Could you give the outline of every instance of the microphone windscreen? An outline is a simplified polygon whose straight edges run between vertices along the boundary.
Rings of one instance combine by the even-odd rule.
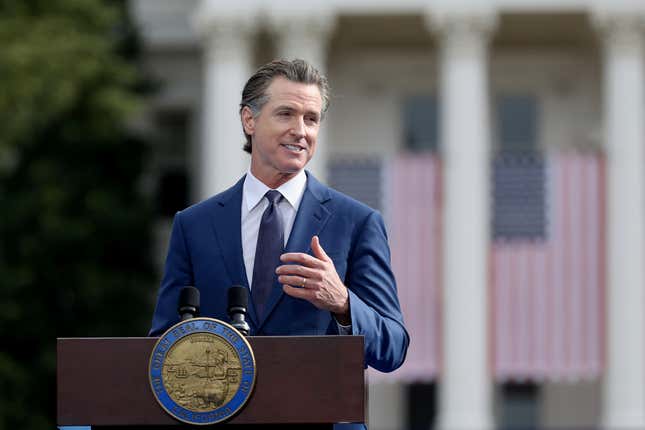
[[[248,296],[247,289],[242,286],[236,285],[229,288],[228,293],[228,308],[239,307],[248,308]]]
[[[189,307],[193,307],[199,310],[200,304],[200,293],[198,289],[192,286],[188,286],[183,288],[180,292],[179,301],[179,308]]]

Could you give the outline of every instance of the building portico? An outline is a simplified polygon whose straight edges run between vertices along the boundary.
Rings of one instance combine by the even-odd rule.
[[[469,2],[377,1],[315,1],[296,11],[283,2],[242,1],[229,6],[217,1],[185,1],[135,0],[132,8],[141,26],[148,56],[147,68],[166,84],[151,105],[150,112],[184,109],[194,116],[187,128],[185,153],[195,155],[184,160],[192,203],[229,187],[248,167],[248,155],[242,151],[243,136],[238,114],[241,88],[256,66],[263,60],[278,57],[307,59],[330,76],[333,101],[310,169],[319,179],[333,184],[335,163],[353,159],[390,160],[402,153],[418,154],[419,147],[410,147],[410,113],[427,112],[428,134],[417,144],[441,160],[440,274],[434,298],[441,314],[432,332],[439,348],[436,354],[427,356],[427,378],[437,383],[436,426],[443,429],[492,429],[503,419],[497,386],[520,379],[504,375],[495,339],[495,300],[491,285],[491,222],[495,215],[491,203],[491,161],[506,149],[500,125],[503,102],[531,107],[536,131],[528,144],[532,154],[572,151],[594,152],[606,157],[607,200],[606,205],[606,306],[598,317],[605,328],[597,365],[590,367],[587,380],[601,383],[602,411],[568,411],[556,405],[538,417],[540,423],[559,423],[577,414],[578,424],[613,429],[645,428],[645,274],[641,263],[645,258],[645,153],[645,9],[628,2],[495,0],[479,2],[480,8],[465,7]],[[371,416],[393,421],[387,424],[371,423],[370,428],[405,427],[407,404],[400,385],[411,381],[396,374],[374,377]],[[527,377],[533,384],[586,380],[573,371],[563,374],[543,369],[542,377]],[[168,68],[162,66],[173,57],[186,67]],[[382,167],[378,176],[386,183],[392,171]],[[392,199],[391,190],[383,186],[383,200]],[[375,399],[398,399],[377,404]],[[161,175],[164,164],[154,166]]]

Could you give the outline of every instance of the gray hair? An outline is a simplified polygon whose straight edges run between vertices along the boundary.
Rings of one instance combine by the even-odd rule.
[[[327,78],[311,65],[305,61],[300,59],[296,59],[292,61],[284,60],[275,60],[261,66],[249,79],[245,85],[242,94],[242,99],[240,103],[240,115],[244,107],[248,107],[256,118],[258,116],[262,108],[269,101],[269,96],[267,90],[274,78],[281,76],[293,82],[316,85],[319,89],[322,100],[322,105],[321,120],[329,107],[329,86]],[[248,153],[252,153],[251,136],[244,132],[246,139],[243,149]]]

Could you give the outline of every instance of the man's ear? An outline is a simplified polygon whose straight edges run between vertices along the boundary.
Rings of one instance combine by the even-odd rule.
[[[241,119],[245,134],[250,135],[254,135],[255,125],[255,118],[251,110],[248,106],[244,106],[241,112]]]

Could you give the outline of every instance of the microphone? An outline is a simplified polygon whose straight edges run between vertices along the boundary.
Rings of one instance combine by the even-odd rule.
[[[196,317],[199,313],[200,301],[200,293],[198,289],[192,286],[185,286],[181,291],[179,297],[178,308],[178,312],[180,316],[180,320],[183,321]]]
[[[232,326],[245,336],[248,336],[250,331],[250,327],[246,320],[246,315],[248,303],[248,296],[247,289],[242,286],[234,285],[228,289],[228,310],[227,310]]]

